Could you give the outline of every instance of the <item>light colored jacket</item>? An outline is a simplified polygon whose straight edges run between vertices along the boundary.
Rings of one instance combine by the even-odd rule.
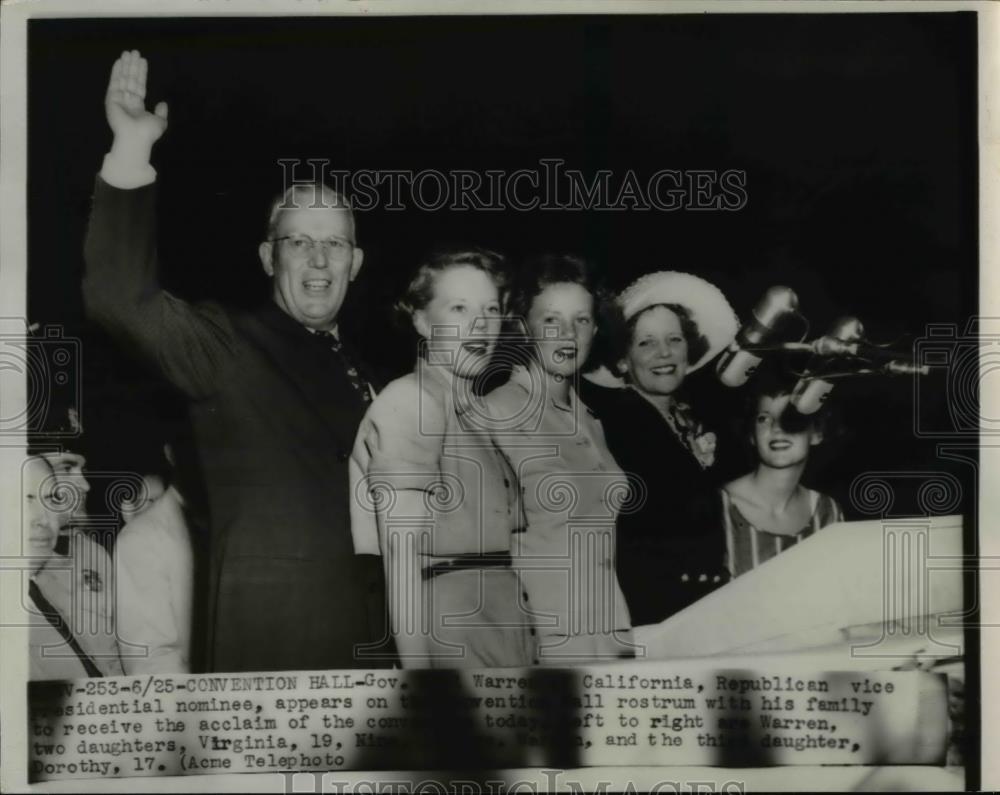
[[[535,368],[516,367],[509,381],[486,396],[485,403],[493,420],[492,437],[516,473],[525,521],[524,531],[512,537],[513,566],[520,571],[539,634],[548,636],[605,638],[630,630],[630,616],[615,571],[615,531],[617,514],[628,493],[628,481],[607,448],[600,422],[570,389],[570,405],[561,405],[545,392],[544,376]],[[605,653],[604,640],[594,643],[595,654]],[[587,643],[575,643],[573,651],[586,650]]]
[[[372,494],[405,490],[423,491],[433,516],[432,549],[428,551],[436,557],[509,552],[511,531],[518,523],[512,512],[516,505],[516,487],[509,467],[477,420],[485,410],[481,400],[470,395],[445,368],[419,360],[415,372],[394,381],[379,394],[360,425],[351,460],[351,521],[356,553],[381,554]]]
[[[194,561],[191,541],[183,512],[180,494],[171,486],[161,498],[126,524],[117,538],[115,552],[118,582],[118,624],[122,650],[122,662],[127,674],[168,673],[186,673],[191,669],[189,664]]]

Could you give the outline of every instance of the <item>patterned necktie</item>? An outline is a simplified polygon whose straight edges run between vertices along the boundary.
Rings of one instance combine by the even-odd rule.
[[[339,339],[328,331],[320,330],[315,332],[315,336],[324,340],[331,350],[340,358],[344,365],[344,370],[351,385],[359,395],[364,403],[372,402],[372,391],[369,384],[360,374],[357,368],[348,355]]]

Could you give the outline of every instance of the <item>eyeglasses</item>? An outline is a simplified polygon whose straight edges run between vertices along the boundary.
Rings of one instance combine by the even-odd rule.
[[[303,234],[297,234],[271,239],[270,242],[288,241],[289,249],[294,257],[303,259],[307,257],[320,245],[325,256],[333,260],[344,260],[351,256],[354,245],[345,239],[337,237],[332,237],[319,241]]]

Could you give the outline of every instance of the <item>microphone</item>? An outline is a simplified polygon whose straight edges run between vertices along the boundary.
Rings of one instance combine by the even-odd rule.
[[[834,336],[826,335],[811,342],[809,347],[816,356],[858,356],[859,346],[857,342],[847,342]]]
[[[888,375],[928,375],[930,371],[929,365],[917,365],[913,363],[899,360],[891,360],[882,366],[881,373]]]
[[[780,344],[774,349],[782,351],[814,354],[814,358],[810,360],[810,366],[815,365],[818,357],[843,357],[871,361],[879,361],[901,367],[906,364],[905,352],[885,348],[862,339],[848,342],[829,335],[825,335],[809,342]],[[930,369],[922,365],[914,373],[925,374]],[[907,370],[904,374],[914,374]]]
[[[774,286],[769,288],[763,297],[753,309],[750,321],[741,328],[736,337],[720,358],[716,370],[719,378],[726,386],[737,387],[745,384],[761,362],[761,358],[751,351],[774,337],[778,327],[787,316],[798,313],[798,297],[792,289],[784,286]]]
[[[799,413],[808,415],[817,412],[827,399],[834,386],[832,383],[811,373],[822,368],[823,362],[821,348],[827,348],[831,351],[825,355],[837,353],[839,348],[846,350],[853,346],[856,353],[858,343],[864,338],[864,328],[860,320],[854,317],[842,317],[835,322],[827,335],[816,341],[815,346],[816,353],[807,366],[805,374],[800,378],[793,391],[790,403]]]

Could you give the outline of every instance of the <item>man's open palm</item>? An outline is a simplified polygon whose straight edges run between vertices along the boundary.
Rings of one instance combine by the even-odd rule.
[[[162,135],[167,126],[167,105],[163,101],[157,104],[153,113],[146,110],[145,103],[147,63],[136,50],[122,53],[112,69],[105,101],[107,119],[117,141],[124,144],[149,147]]]

